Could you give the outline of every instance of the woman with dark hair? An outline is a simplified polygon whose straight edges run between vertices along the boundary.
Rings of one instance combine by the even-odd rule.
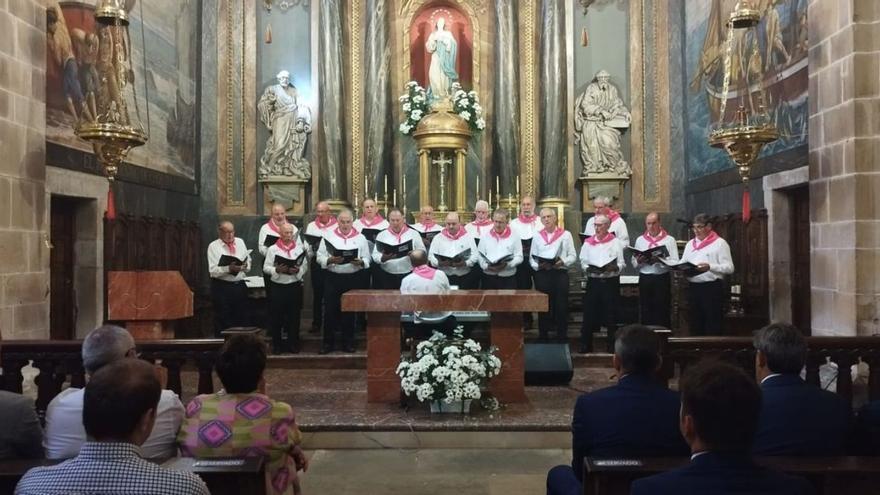
[[[186,407],[186,415],[178,437],[182,455],[192,457],[239,457],[259,455],[266,457],[267,487],[268,493],[277,494],[300,493],[297,470],[307,471],[308,461],[300,448],[301,434],[296,424],[291,405],[271,399],[263,393],[265,389],[264,372],[266,366],[267,346],[257,335],[244,334],[233,336],[225,344],[214,367],[224,388],[216,393],[196,396]]]

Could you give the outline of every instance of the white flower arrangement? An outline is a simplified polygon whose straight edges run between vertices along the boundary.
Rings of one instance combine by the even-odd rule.
[[[418,123],[429,112],[426,90],[414,81],[410,81],[405,85],[406,93],[398,97],[401,104],[404,120],[399,127],[399,131],[405,135],[410,135],[415,129]]]
[[[482,109],[476,91],[465,92],[459,83],[453,83],[452,90],[453,112],[457,114],[466,121],[473,131],[477,132],[482,131],[485,127],[485,121],[482,115]]]
[[[463,337],[463,328],[459,326],[454,330],[452,338],[436,331],[429,339],[418,344],[415,359],[402,358],[396,372],[401,379],[402,388],[408,397],[414,393],[419,401],[442,401],[446,403],[481,398],[481,388],[488,378],[495,376],[501,371],[501,360],[493,354],[498,350],[493,346],[486,350],[482,349],[479,343]]]

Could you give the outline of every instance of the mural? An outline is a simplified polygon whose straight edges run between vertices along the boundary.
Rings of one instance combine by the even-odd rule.
[[[734,38],[731,62],[731,85],[728,95],[727,115],[729,119],[739,104],[745,104],[743,88],[734,87],[733,81],[747,70],[755,74],[764,73],[764,85],[767,90],[767,108],[781,135],[779,140],[764,148],[761,157],[765,158],[807,143],[808,46],[807,41],[807,0],[757,0],[757,6],[763,15],[757,31],[757,39],[738,37]],[[685,0],[686,16],[685,49],[686,75],[688,83],[686,101],[689,126],[687,130],[689,178],[694,179],[730,168],[732,164],[726,153],[709,147],[706,140],[710,126],[718,120],[722,95],[726,34],[726,20],[738,0]]]
[[[442,60],[448,74],[454,74],[460,84],[467,90],[472,89],[473,65],[473,29],[467,16],[455,6],[435,3],[422,8],[413,19],[410,30],[410,78],[425,88],[429,88],[433,79],[436,87],[437,72],[444,72],[438,68],[438,63]],[[432,64],[434,68],[434,77],[431,73]],[[454,77],[450,75],[445,79]],[[452,79],[449,84],[456,81]]]
[[[197,118],[199,111],[197,97],[200,0],[124,0],[130,19],[130,46],[133,51],[134,73],[128,75],[138,89],[137,98],[142,123],[149,126],[149,141],[144,147],[136,148],[129,154],[127,162],[160,172],[194,180],[196,168]],[[97,80],[96,64],[98,39],[95,33],[94,2],[48,0],[47,10],[46,141],[73,149],[91,153],[91,146],[76,137],[73,130],[79,120],[92,118],[95,113]],[[149,97],[149,123],[146,110],[147,93]],[[144,62],[143,46],[146,46],[146,68]]]

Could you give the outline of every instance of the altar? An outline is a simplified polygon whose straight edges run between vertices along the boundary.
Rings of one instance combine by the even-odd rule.
[[[408,311],[490,311],[490,343],[498,348],[498,356],[502,363],[501,373],[490,380],[489,387],[492,394],[501,402],[526,402],[525,388],[525,370],[521,312],[548,311],[548,295],[532,290],[457,290],[445,294],[427,295],[402,294],[397,291],[371,290],[352,290],[342,296],[342,311],[359,311],[368,313],[367,341],[367,402],[393,403],[400,400],[400,380],[396,373],[400,360],[401,338],[400,313]]]

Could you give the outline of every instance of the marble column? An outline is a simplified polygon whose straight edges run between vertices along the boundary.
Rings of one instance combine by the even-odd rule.
[[[541,198],[568,198],[567,134],[566,120],[568,116],[567,101],[565,29],[565,0],[542,0],[540,15],[540,40],[539,83],[540,93],[538,106],[540,110],[540,177],[539,192]]]
[[[496,16],[494,54],[496,72],[493,97],[494,115],[494,125],[492,126],[493,166],[489,183],[494,184],[491,180],[496,176],[500,177],[501,190],[505,196],[509,193],[515,194],[516,177],[520,172],[519,162],[520,140],[519,73],[519,51],[518,2],[514,0],[495,0],[494,7]]]
[[[393,137],[396,127],[392,121],[392,104],[397,102],[390,99],[390,67],[391,53],[388,18],[389,0],[366,0],[366,22],[365,27],[366,35],[364,57],[364,86],[369,95],[365,102],[364,115],[365,156],[364,175],[367,179],[370,192],[378,191],[381,196],[384,176],[389,176],[389,189],[395,184],[393,166]]]
[[[320,65],[319,71],[321,124],[320,129],[324,144],[324,165],[318,168],[319,194],[321,198],[339,200],[347,198],[348,189],[345,183],[346,146],[344,141],[346,133],[343,106],[345,101],[344,86],[344,61],[342,48],[345,41],[342,20],[345,7],[345,0],[323,0],[312,4],[320,8],[319,23],[319,43]]]

